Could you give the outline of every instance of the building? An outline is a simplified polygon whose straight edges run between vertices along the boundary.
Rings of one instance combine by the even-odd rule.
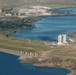
[[[40,16],[47,15],[51,15],[51,14],[47,12],[48,7],[42,6],[32,6],[28,8],[23,8],[19,9],[18,14],[20,17],[22,16],[26,17],[24,16]]]
[[[57,45],[62,45],[62,35],[59,35],[58,37],[58,41]]]
[[[63,44],[64,43],[67,43],[66,39],[66,35],[64,33],[62,36],[63,41],[62,39]]]
[[[67,44],[66,38],[66,34],[60,34],[58,37],[58,41],[57,45],[63,45]]]
[[[51,15],[51,14],[46,12],[48,11],[44,9],[35,9],[33,8],[29,9],[31,8],[27,9],[26,8],[24,9],[20,9],[18,13],[19,16],[28,16],[32,15],[33,16],[38,15],[36,16],[47,15]]]

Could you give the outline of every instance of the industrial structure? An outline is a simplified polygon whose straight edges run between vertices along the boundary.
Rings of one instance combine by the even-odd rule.
[[[58,37],[58,41],[57,45],[63,45],[67,44],[66,38],[66,34],[60,34]]]

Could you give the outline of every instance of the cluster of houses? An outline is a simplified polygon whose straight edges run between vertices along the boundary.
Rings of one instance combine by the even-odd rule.
[[[21,57],[18,59],[23,59],[28,58],[37,57],[41,56],[41,53],[39,52],[25,52],[21,51],[20,55],[21,53]]]
[[[19,9],[19,13],[18,11],[19,16],[25,16],[30,15],[34,16],[35,15],[39,16],[46,15],[50,15],[52,14],[47,11],[52,8],[49,7],[41,6],[32,6],[28,8],[25,8]]]
[[[16,11],[18,12],[14,12],[15,8],[13,8],[13,9],[9,11],[9,10],[2,12],[2,9],[0,9],[0,16],[15,16],[19,17],[32,16],[41,16],[46,15],[50,15],[52,14],[48,11],[52,8],[51,7],[47,7],[38,5],[39,6],[33,6],[20,8]]]

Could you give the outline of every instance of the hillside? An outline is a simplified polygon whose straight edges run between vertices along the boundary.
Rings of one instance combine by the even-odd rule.
[[[72,6],[76,5],[76,0],[0,0],[0,6],[4,5],[5,4],[13,6],[17,6],[30,5],[54,5],[52,4],[59,5],[57,4],[64,5],[74,5]]]

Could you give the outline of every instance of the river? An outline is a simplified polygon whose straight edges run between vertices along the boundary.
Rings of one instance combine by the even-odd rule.
[[[34,66],[30,63],[22,64],[18,63],[21,61],[18,60],[18,56],[13,55],[5,53],[0,52],[0,75],[68,75],[66,74],[70,73],[70,71],[66,69],[62,68],[38,68]]]
[[[68,34],[70,32],[75,32],[76,30],[76,16],[52,16],[54,17],[50,16],[49,17],[45,17],[40,20],[36,22],[35,21],[36,28],[30,29],[28,29],[24,30],[24,29],[17,32],[13,34],[12,35],[12,36],[20,38],[23,38],[36,40],[51,41],[57,42],[57,38],[59,34]],[[67,37],[67,41],[69,39],[68,35]]]

